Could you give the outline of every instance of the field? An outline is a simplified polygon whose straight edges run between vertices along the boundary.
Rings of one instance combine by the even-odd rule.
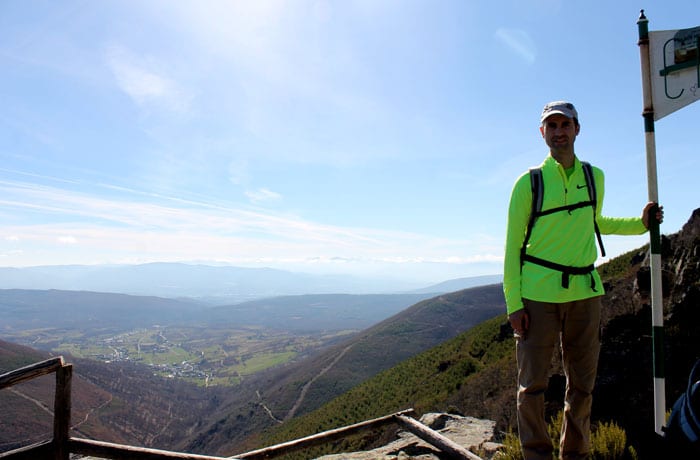
[[[242,377],[294,360],[352,333],[352,331],[335,332],[327,335],[303,335],[254,327],[236,328],[223,327],[218,329],[210,326],[155,326],[127,331],[101,330],[87,331],[44,328],[24,331],[6,336],[6,339],[59,354],[108,362],[129,361],[151,366],[155,374],[173,378],[181,378],[203,386],[218,385],[237,385]]]

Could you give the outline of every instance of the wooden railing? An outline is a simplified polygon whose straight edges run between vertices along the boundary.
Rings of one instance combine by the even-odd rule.
[[[56,383],[54,403],[53,439],[37,443],[0,454],[0,459],[11,460],[69,460],[71,453],[116,460],[219,460],[242,459],[249,460],[268,459],[345,437],[364,430],[375,428],[390,424],[398,424],[439,449],[450,458],[461,460],[481,460],[478,456],[410,417],[415,411],[409,409],[386,416],[331,430],[288,442],[230,457],[209,456],[138,447],[93,440],[70,437],[72,364],[66,364],[62,356],[40,362],[0,375],[0,390],[51,373],[56,373]]]

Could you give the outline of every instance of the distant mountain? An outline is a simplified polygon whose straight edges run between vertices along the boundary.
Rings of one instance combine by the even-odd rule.
[[[500,275],[487,275],[461,278],[449,280],[420,289],[411,291],[415,293],[447,293],[479,286],[502,283],[503,276],[499,274]]]
[[[183,301],[156,297],[132,296],[121,294],[76,291],[7,289],[0,291],[0,314],[2,321],[0,325],[0,332],[45,328],[70,328],[83,330],[104,327],[123,329],[190,321],[198,316],[204,307],[192,301]]]
[[[426,294],[369,294],[365,295],[325,294],[273,297],[231,305],[213,307],[192,301],[157,297],[81,291],[0,289],[0,334],[35,329],[70,329],[83,331],[104,328],[115,330],[125,330],[156,325],[226,325],[262,327],[293,332],[309,332],[335,330],[360,330],[365,329],[430,296]]]
[[[265,268],[247,268],[228,266],[193,265],[180,263],[151,263],[142,265],[46,266],[19,268],[0,267],[0,289],[64,290],[106,292],[174,298],[189,297],[215,304],[236,303],[244,301],[275,296],[327,293],[349,293],[353,294],[405,292],[415,288],[415,284],[389,278],[364,278],[341,275],[316,275]]]
[[[229,324],[262,325],[266,327],[294,332],[303,332],[327,330],[360,330],[365,329],[403,310],[420,301],[432,296],[433,294],[411,293],[407,294],[367,294],[361,295],[339,294],[314,294],[291,296],[282,296],[256,300],[231,305],[212,307],[202,311],[198,321],[214,324]]]

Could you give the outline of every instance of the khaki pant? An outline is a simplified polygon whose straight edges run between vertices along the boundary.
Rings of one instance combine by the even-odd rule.
[[[596,377],[600,345],[600,317],[601,303],[600,296],[588,299],[560,304],[537,302],[524,299],[525,308],[530,317],[530,325],[526,336],[517,338],[518,382],[517,404],[519,433],[525,460],[552,459],[552,445],[544,415],[544,393],[547,388],[552,356],[557,343],[561,343],[563,364],[567,382],[563,425],[560,440],[560,458],[565,460],[587,458],[590,448],[590,419],[593,389]]]

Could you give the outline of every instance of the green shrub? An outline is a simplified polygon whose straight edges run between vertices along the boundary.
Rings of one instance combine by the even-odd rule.
[[[599,424],[596,431],[592,433],[591,440],[592,459],[596,460],[616,460],[625,458],[625,451],[627,443],[627,439],[626,432],[614,422],[608,422]]]
[[[599,423],[591,435],[591,460],[637,460],[638,456],[634,448],[627,445],[627,436],[625,430],[621,428],[614,422]],[[504,437],[502,450],[495,456],[493,460],[522,460],[521,446],[518,435],[509,430]],[[563,410],[548,423],[548,432],[552,440],[554,458],[558,458],[559,448],[559,440],[563,417]]]
[[[517,434],[513,433],[513,432],[510,428],[505,435],[503,442],[503,446],[499,452],[494,456],[493,460],[523,460],[520,442]]]
[[[559,451],[559,447],[560,435],[563,422],[563,411],[559,411],[557,416],[552,419],[548,425],[548,432],[552,442],[554,457],[558,458]]]

